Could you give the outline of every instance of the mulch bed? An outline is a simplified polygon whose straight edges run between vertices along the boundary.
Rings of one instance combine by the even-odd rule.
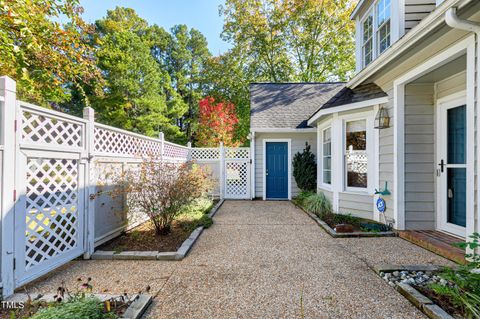
[[[130,231],[106,243],[98,248],[99,250],[120,252],[123,251],[156,251],[163,252],[176,251],[189,236],[192,231],[184,222],[178,221],[174,221],[172,225],[171,232],[167,235],[156,235],[154,226],[149,220]]]
[[[445,311],[452,316],[456,318],[465,318],[465,314],[462,309],[454,305],[450,299],[446,296],[437,294],[436,292],[432,290],[427,287],[414,285],[414,288],[431,300]]]
[[[192,214],[194,215],[184,214],[179,216],[172,224],[170,233],[166,235],[157,235],[154,227],[152,223],[148,221],[117,237],[100,246],[98,250],[119,252],[126,251],[149,251],[168,252],[177,251],[185,240],[187,239],[195,228],[199,226],[199,218],[204,214],[208,214],[211,208],[217,204],[219,200],[212,200],[210,206],[202,208],[202,211]]]

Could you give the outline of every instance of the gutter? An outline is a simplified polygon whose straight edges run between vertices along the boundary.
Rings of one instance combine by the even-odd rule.
[[[425,18],[416,26],[397,41],[384,53],[381,55],[369,65],[358,73],[348,82],[346,86],[353,89],[364,82],[368,78],[380,70],[386,65],[409,50],[415,45],[418,40],[442,24],[446,18],[446,12],[454,6],[461,8],[473,0],[446,0],[429,15]]]

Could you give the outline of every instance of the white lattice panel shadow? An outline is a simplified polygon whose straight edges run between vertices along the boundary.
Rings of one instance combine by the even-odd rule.
[[[135,136],[95,126],[94,131],[94,148],[96,152],[108,154],[116,154],[136,156],[159,156],[161,153],[161,141],[157,141],[150,139],[145,139]]]
[[[68,251],[77,246],[78,242],[78,169],[78,160],[64,159],[51,159],[29,158],[28,163],[26,204],[25,261],[25,269],[27,270],[32,267],[63,253]]]
[[[22,141],[26,142],[37,143],[50,144],[71,147],[82,147],[82,135],[84,125],[81,123],[77,123],[62,119],[59,119],[27,111],[22,111]]]
[[[191,158],[192,160],[203,161],[208,161],[219,160],[220,158],[220,152],[219,148],[192,148],[191,151]]]
[[[249,182],[248,162],[226,162],[226,195],[233,198],[238,197],[244,197],[248,195],[248,189],[249,185],[248,180]]]
[[[250,149],[248,148],[226,148],[225,151],[225,158],[228,159],[249,159],[250,157]]]

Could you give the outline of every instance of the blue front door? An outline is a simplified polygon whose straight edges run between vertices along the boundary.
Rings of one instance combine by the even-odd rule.
[[[265,170],[266,178],[266,199],[288,199],[288,142],[266,142],[266,172]]]

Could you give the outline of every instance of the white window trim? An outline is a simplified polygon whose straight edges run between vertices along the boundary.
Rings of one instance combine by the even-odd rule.
[[[331,121],[327,121],[329,122],[324,123],[318,128],[318,132],[319,136],[317,146],[318,153],[319,155],[317,159],[317,188],[319,188],[327,190],[332,191],[334,165],[333,164],[334,159],[333,158],[333,148],[335,147],[334,143],[333,134],[333,130]],[[326,129],[330,129],[331,139],[331,168],[330,166],[331,174],[331,183],[327,184],[323,182],[323,134]]]
[[[367,65],[365,64],[364,43],[365,43],[364,38],[364,23],[367,18],[368,20],[368,17],[372,16],[372,33],[371,37],[372,45],[372,52],[371,50],[372,57],[370,62],[368,65],[372,63],[375,60],[376,56],[376,42],[375,13],[375,7],[376,1],[373,6],[369,8],[369,9],[366,14],[362,17],[360,21],[361,31],[361,41],[360,46],[361,60],[361,64],[364,69]]]
[[[281,199],[270,199],[266,197],[266,142],[287,142],[288,144],[287,149],[288,147],[288,158],[287,156],[288,164],[288,197],[286,200],[292,200],[292,167],[291,144],[291,139],[263,139],[263,156],[262,179],[263,183],[262,188],[263,196],[263,200],[283,200]]]

